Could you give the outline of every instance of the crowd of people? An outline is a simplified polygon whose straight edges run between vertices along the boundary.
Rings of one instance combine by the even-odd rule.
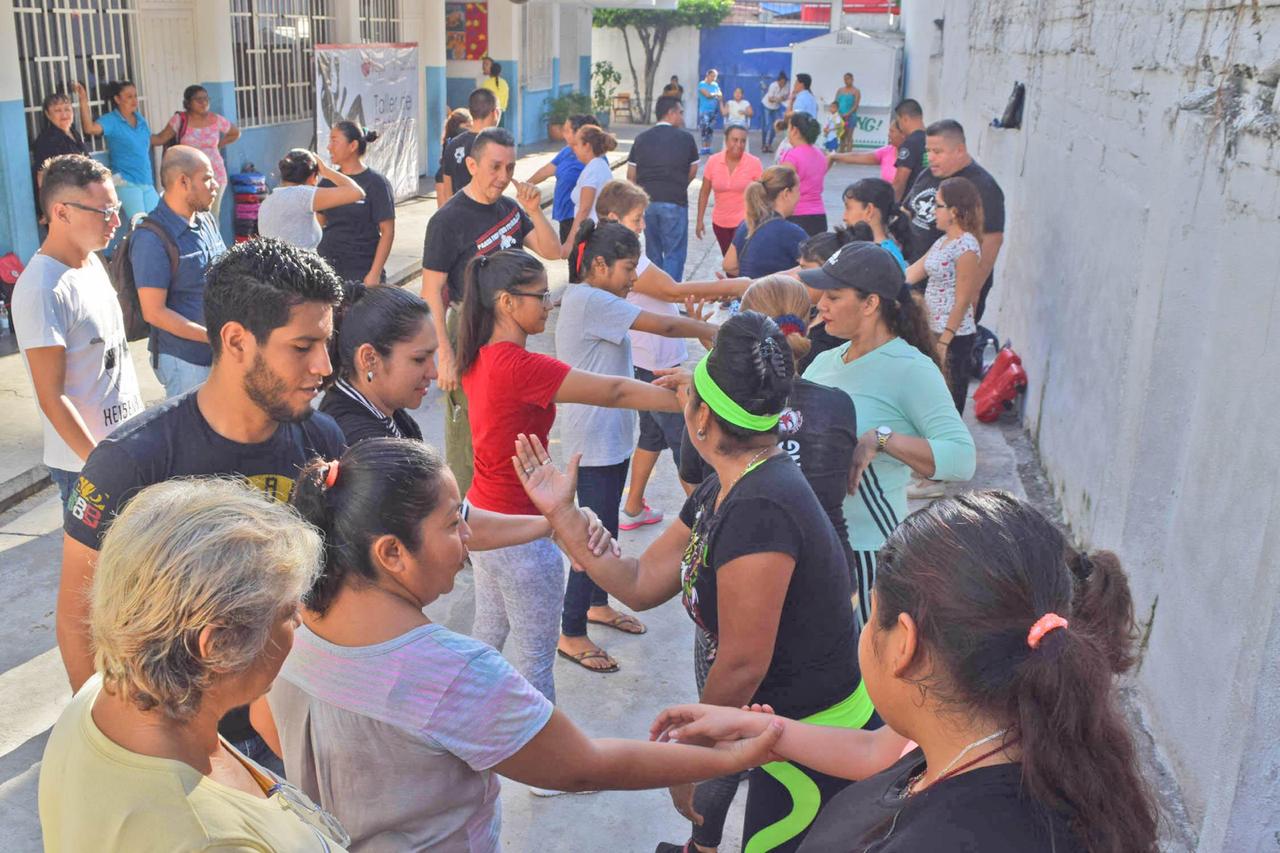
[[[65,509],[56,639],[75,695],[52,730],[40,769],[39,808],[46,849],[499,850],[501,775],[537,794],[667,787],[690,835],[656,842],[658,851],[716,851],[739,783],[746,780],[744,851],[1154,851],[1157,818],[1114,683],[1133,663],[1134,607],[1116,555],[1078,550],[1031,504],[1000,491],[954,493],[910,514],[907,499],[974,476],[976,447],[963,417],[975,336],[1003,236],[1003,195],[952,119],[926,124],[915,100],[896,105],[889,155],[875,155],[882,172],[844,187],[834,229],[823,197],[832,161],[850,157],[847,120],[829,152],[807,75],[781,76],[765,97],[765,153],[776,121],[787,146],[769,166],[746,150],[751,109],[702,91],[716,76],[699,84],[698,146],[675,90],[657,99],[658,123],[637,136],[620,180],[606,158],[618,140],[586,114],[566,119],[564,149],[528,182],[515,180],[515,139],[501,125],[504,89],[490,82],[451,115],[437,182],[442,198],[425,231],[420,292],[384,285],[396,217],[387,180],[362,160],[377,135],[347,121],[333,126],[327,157],[290,150],[262,210],[262,236],[226,249],[212,216],[226,178],[216,147],[233,133],[194,86],[164,131],[150,135],[131,86],[119,87],[114,110],[83,129],[107,134],[117,176],[73,146],[70,99],[52,99],[38,182],[48,235],[14,290],[16,328],[44,420],[45,458]],[[656,707],[649,740],[590,738],[556,704],[556,658],[602,676],[624,665],[587,635],[589,624],[644,635],[640,613],[677,598],[693,623],[694,704]],[[120,302],[98,254],[113,241],[132,192],[145,215],[119,249],[135,290],[166,401],[143,410]],[[691,184],[702,171],[694,234],[703,237],[708,206],[724,269],[714,280],[685,282]],[[471,567],[476,617],[468,635],[435,624],[423,611]],[[686,499],[671,519],[644,500],[661,452],[670,449]],[[442,389],[443,449],[428,446],[416,415],[433,381]],[[137,156],[165,143],[160,194],[148,206]],[[728,116],[723,150],[710,155],[701,97]],[[622,531],[664,525],[642,552],[625,553]],[[832,114],[856,115],[861,97],[848,74]],[[556,310],[555,356],[531,347]],[[567,263],[570,285],[554,294],[546,265]],[[550,219],[535,184],[556,178]]]

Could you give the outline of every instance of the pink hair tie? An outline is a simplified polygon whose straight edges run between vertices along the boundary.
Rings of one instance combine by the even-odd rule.
[[[1030,648],[1035,649],[1039,646],[1044,636],[1055,629],[1068,627],[1069,623],[1066,619],[1054,613],[1046,613],[1035,622],[1028,633],[1027,642]]]
[[[324,483],[326,489],[332,488],[336,484],[339,471],[339,462],[336,460],[328,464],[326,470]]]

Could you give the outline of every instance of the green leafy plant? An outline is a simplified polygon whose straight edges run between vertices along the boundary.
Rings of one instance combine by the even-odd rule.
[[[607,112],[611,109],[613,95],[622,79],[621,74],[616,71],[612,63],[608,61],[599,61],[594,64],[592,75],[593,89],[593,111],[597,113]]]
[[[683,26],[702,28],[718,26],[732,9],[733,0],[679,0],[674,10],[642,9],[596,9],[593,14],[593,26],[600,28],[614,28],[621,31],[632,78],[635,83],[641,122],[648,123],[654,99],[654,79],[671,30]],[[633,29],[643,51],[642,73],[637,73],[629,33]]]
[[[571,114],[588,114],[594,111],[591,96],[586,93],[574,91],[545,100],[543,107],[543,120],[548,124],[562,124]]]

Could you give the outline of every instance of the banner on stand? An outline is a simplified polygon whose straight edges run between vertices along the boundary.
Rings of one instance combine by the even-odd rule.
[[[340,121],[348,120],[377,132],[379,138],[369,146],[364,159],[367,166],[384,175],[390,182],[395,199],[399,201],[417,195],[419,178],[418,77],[418,47],[416,43],[370,43],[357,45],[321,44],[315,46],[316,80],[316,121],[317,147],[322,153],[326,148],[331,128]]]

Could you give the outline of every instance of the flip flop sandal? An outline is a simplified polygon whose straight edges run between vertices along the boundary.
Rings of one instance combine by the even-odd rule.
[[[605,659],[612,660],[605,651],[597,649],[592,649],[576,654],[571,654],[557,648],[558,655],[575,663],[587,670],[594,673],[611,673],[619,671],[619,665],[614,661],[609,667],[599,668],[587,665],[584,661],[595,659]]]
[[[588,618],[588,623],[606,626],[630,635],[642,635],[647,633],[647,628],[635,617],[628,614],[620,614],[612,620],[596,620]]]

